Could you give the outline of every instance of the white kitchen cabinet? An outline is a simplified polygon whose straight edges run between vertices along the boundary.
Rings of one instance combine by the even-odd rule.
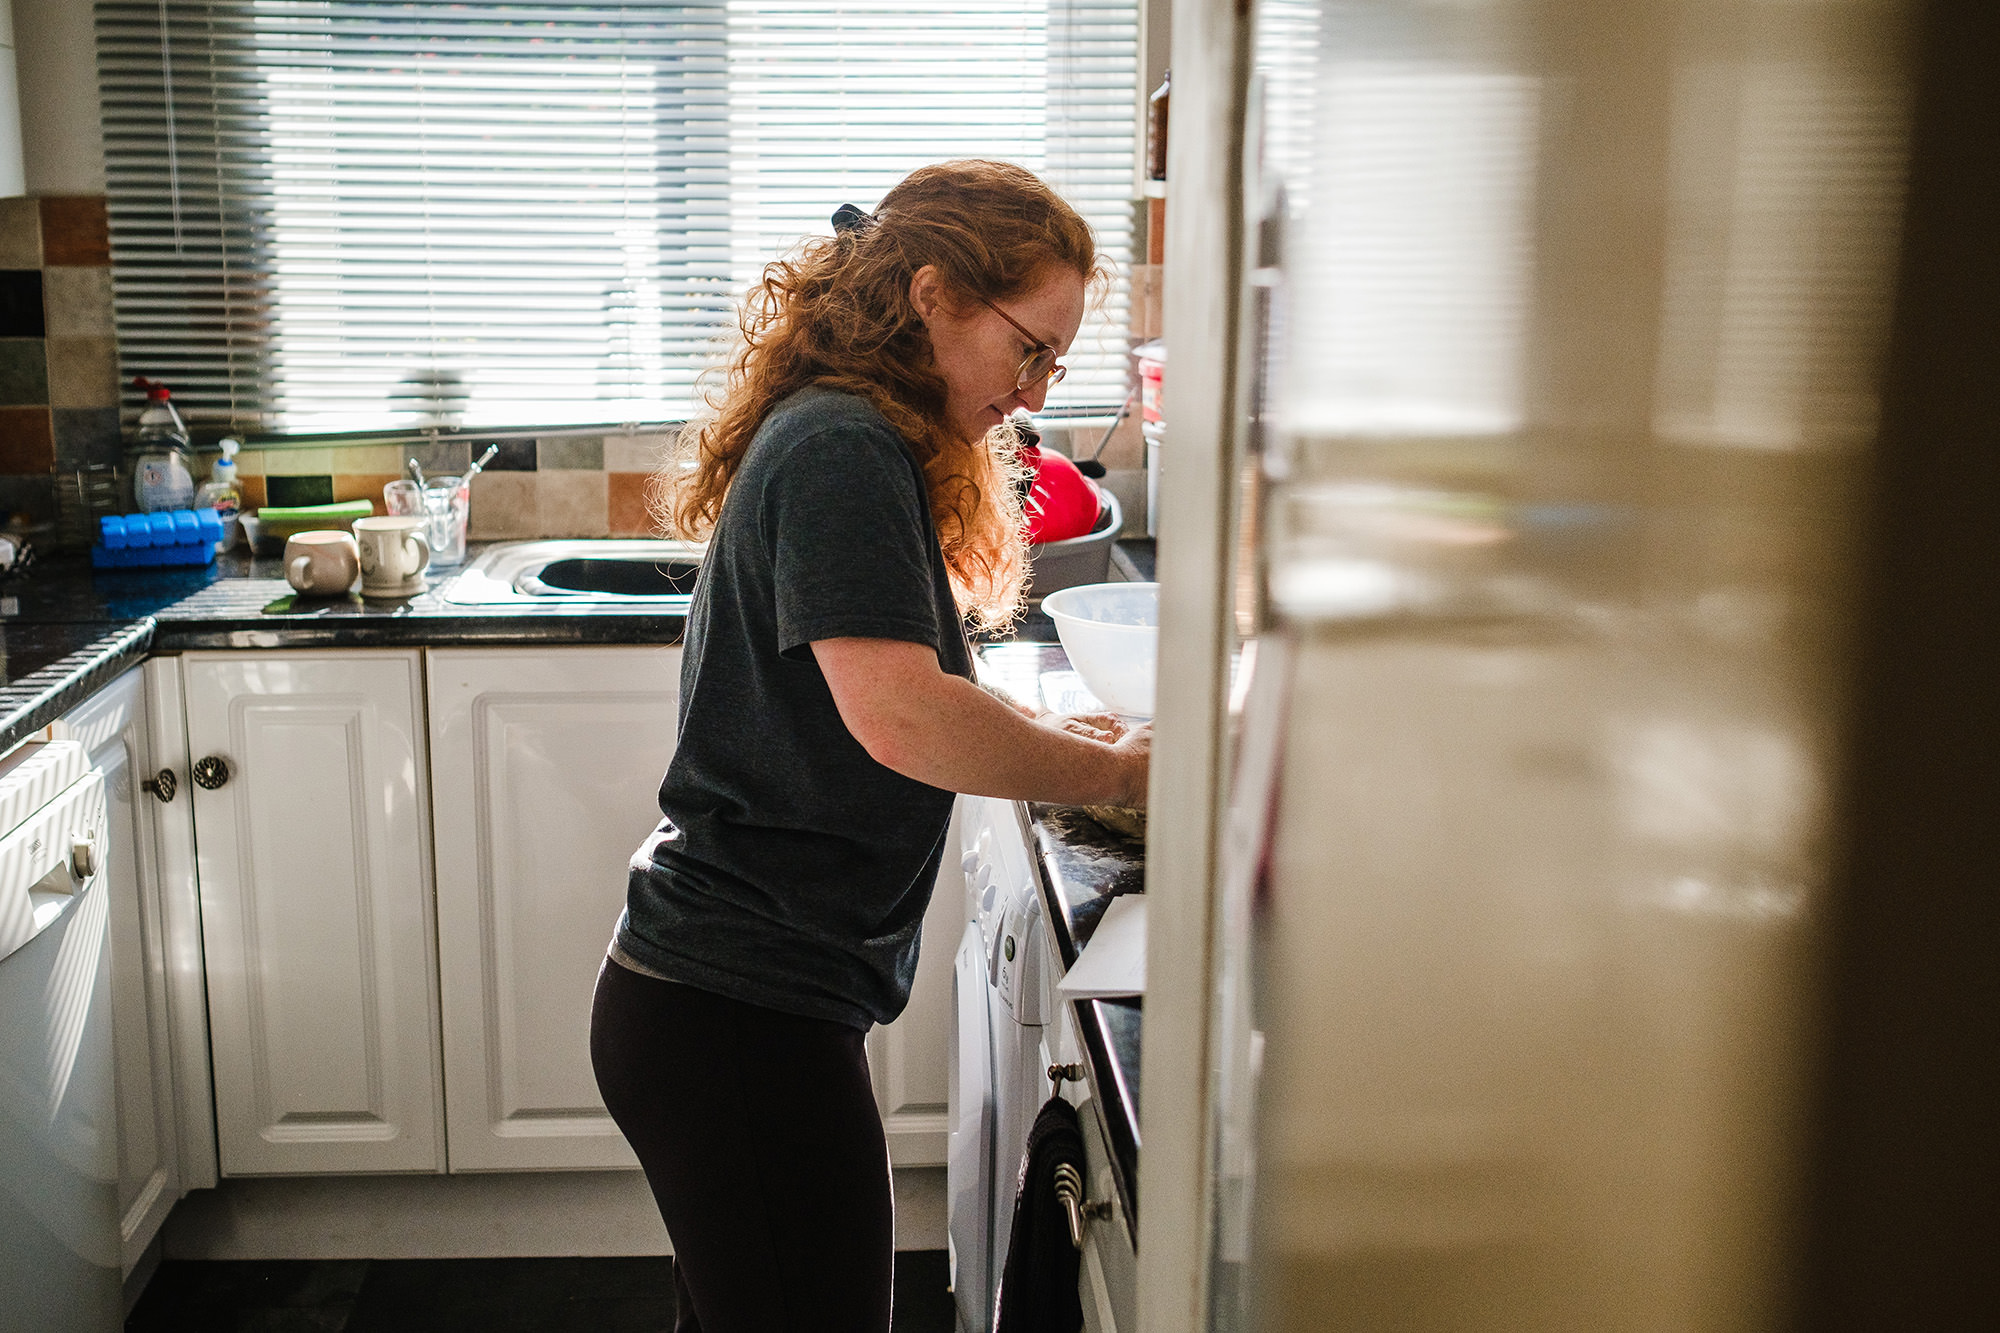
[[[221,1170],[223,1174],[437,1171],[444,1167],[425,743],[417,651],[350,651],[186,655],[181,658],[196,829]]]
[[[678,647],[435,649],[429,652],[432,804],[436,831],[438,908],[450,1169],[456,1171],[635,1167],[636,1159],[601,1104],[589,1058],[590,1006],[596,975],[625,899],[629,858],[660,819],[656,796],[677,732]]]
[[[909,1005],[894,1023],[872,1029],[868,1041],[871,1074],[894,1167],[944,1166],[948,1159],[949,1116],[948,1095],[951,1032],[954,1021],[953,956],[966,919],[965,875],[959,863],[959,817],[956,806],[937,883],[925,918],[922,950]]]
[[[167,938],[175,917],[162,884],[170,879],[182,892],[191,888],[191,864],[180,865],[180,875],[163,874],[157,831],[171,849],[190,845],[168,825],[188,823],[187,801],[161,803],[140,784],[155,773],[144,667],[135,667],[60,720],[60,731],[83,744],[105,783],[108,823],[103,875],[107,898],[118,1131],[118,1201],[122,1266],[130,1274],[189,1184],[183,1166],[181,1113],[175,1075],[175,1030],[169,964],[176,953]],[[202,1069],[202,1095],[191,1099],[190,1137],[197,1145],[196,1177],[202,1180],[200,1136],[212,1134],[212,1120],[205,1113],[206,1068]],[[178,693],[169,701],[178,722]],[[196,1055],[206,1064],[205,1044]]]
[[[143,666],[151,776],[156,785],[150,795],[153,860],[149,888],[159,907],[176,1118],[178,1157],[182,1187],[187,1190],[214,1188],[219,1176],[204,949],[180,657],[151,658]],[[174,779],[170,790],[160,781],[165,774]]]
[[[636,1160],[599,1101],[588,1052],[589,1007],[597,969],[624,901],[630,855],[659,820],[657,792],[676,738],[680,651],[675,647],[431,649],[428,672],[449,1157],[452,1171],[636,1167]],[[899,1166],[941,1165],[945,1161],[947,1050],[951,1017],[951,949],[963,914],[963,876],[949,857],[926,923],[926,944],[909,1008],[897,1022],[871,1032],[868,1052],[893,1164]]]

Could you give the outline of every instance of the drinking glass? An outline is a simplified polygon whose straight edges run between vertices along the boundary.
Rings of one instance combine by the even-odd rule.
[[[426,535],[433,554],[432,564],[442,566],[454,566],[462,563],[466,555],[470,492],[469,484],[461,477],[452,474],[429,478],[421,493],[422,511],[427,520]]]
[[[412,480],[400,479],[384,485],[384,497],[387,513],[392,516],[413,516],[425,513],[420,487]]]

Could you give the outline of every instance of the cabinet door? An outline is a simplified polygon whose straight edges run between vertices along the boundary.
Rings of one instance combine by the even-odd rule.
[[[107,804],[107,842],[101,858],[111,951],[112,1024],[118,1118],[119,1206],[123,1266],[129,1274],[182,1192],[162,923],[152,847],[153,800],[137,783],[148,774],[149,752],[142,670],[135,667],[64,718],[63,729],[87,748],[92,766],[103,775]]]
[[[590,1004],[597,972],[623,904],[630,856],[660,819],[656,795],[675,740],[680,652],[675,647],[431,650],[428,664],[450,1167],[454,1171],[631,1167],[637,1161],[601,1104],[588,1056]]]
[[[149,761],[140,766],[156,777],[164,769],[175,777],[173,799],[163,802],[153,794],[137,797],[140,827],[150,823],[152,860],[146,871],[144,840],[141,845],[142,881],[158,911],[172,1070],[179,1170],[182,1190],[213,1188],[219,1181],[205,967],[181,658],[170,656],[150,659],[142,666]]]
[[[966,805],[962,797],[955,807],[945,853],[925,919],[921,953],[908,1007],[894,1022],[871,1030],[868,1041],[871,1069],[892,1163],[897,1166],[942,1166],[948,1163],[950,1122],[948,1102],[952,1027],[956,1020],[953,983],[954,955],[966,922],[966,881],[960,858],[960,810]]]
[[[228,779],[212,790],[193,785],[222,1174],[435,1171],[443,1166],[425,774],[418,653],[346,651],[266,655],[189,654],[183,659],[189,740],[197,784],[205,757],[224,760]]]

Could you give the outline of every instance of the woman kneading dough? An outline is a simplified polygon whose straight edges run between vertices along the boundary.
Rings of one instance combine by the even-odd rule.
[[[665,476],[672,527],[709,545],[686,625],[677,749],[659,792],[664,819],[633,859],[627,901],[596,990],[591,1053],[606,1105],[639,1156],[672,1241],[682,1333],[888,1333],[894,1251],[890,1166],[862,1044],[869,1026],[894,1020],[909,999],[924,913],[942,857],[954,792],[1083,805],[1143,806],[1150,735],[1106,717],[1037,720],[976,686],[965,626],[1002,627],[1018,612],[1025,564],[1010,415],[1040,409],[1101,275],[1088,224],[1028,170],[974,160],[917,170],[868,213],[843,206],[834,233],[769,266],[744,305],[741,337],[705,418],[690,425]]]

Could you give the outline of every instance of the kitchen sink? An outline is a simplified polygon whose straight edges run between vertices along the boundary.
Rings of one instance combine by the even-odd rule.
[[[523,541],[498,545],[485,550],[444,590],[444,601],[462,605],[559,605],[592,604],[658,607],[663,610],[684,610],[689,604],[705,546],[667,539],[576,539]]]

